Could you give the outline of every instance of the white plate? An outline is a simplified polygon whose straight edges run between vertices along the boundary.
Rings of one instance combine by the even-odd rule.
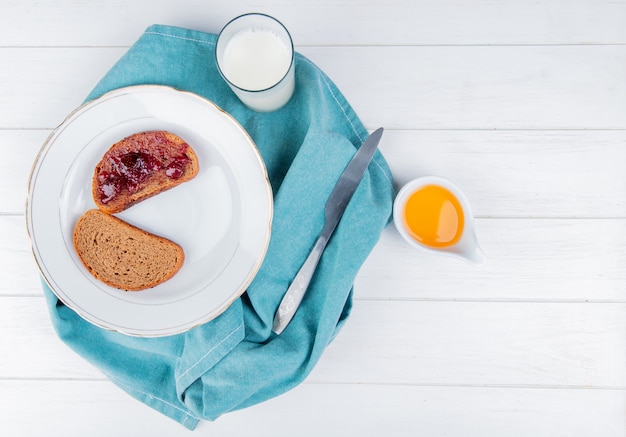
[[[273,208],[272,193],[263,161],[254,143],[241,126],[229,115],[204,98],[167,87],[147,85],[115,90],[78,108],[51,134],[39,153],[30,178],[27,208],[27,224],[34,255],[43,277],[60,300],[90,322],[104,328],[138,336],[159,336],[179,333],[215,318],[243,293],[260,267],[268,246]],[[192,180],[140,203],[117,215],[131,224],[177,242],[185,250],[185,261],[180,271],[170,280],[153,288],[137,292],[125,292],[108,286],[93,277],[83,266],[73,247],[73,230],[78,218],[87,210],[95,207],[91,191],[91,182],[95,166],[110,146],[128,135],[147,130],[167,130],[180,136],[195,150],[199,160],[199,174]]]

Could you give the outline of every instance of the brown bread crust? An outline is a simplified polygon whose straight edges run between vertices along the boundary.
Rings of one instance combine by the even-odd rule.
[[[74,231],[74,246],[83,264],[92,275],[109,286],[124,290],[135,291],[153,287],[166,281],[175,275],[182,266],[184,259],[183,249],[176,243],[138,228],[116,217],[93,208],[79,218]]]
[[[92,183],[92,194],[97,207],[104,212],[111,214],[120,212],[141,201],[186,182],[195,177],[199,170],[198,159],[193,149],[181,138],[167,131],[148,131],[134,134],[123,139],[109,148],[95,168]]]

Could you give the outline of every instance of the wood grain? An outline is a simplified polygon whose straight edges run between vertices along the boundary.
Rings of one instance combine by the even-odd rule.
[[[310,382],[329,383],[390,384],[515,387],[563,387],[626,389],[626,350],[621,348],[626,327],[626,304],[608,304],[515,302],[361,301],[357,300],[352,318],[339,337],[329,348],[309,378]],[[55,339],[43,297],[4,297],[0,315],[0,327],[5,334],[0,340],[0,353],[5,357],[0,364],[0,374],[11,379],[61,378],[70,379],[101,379],[102,375],[80,358],[68,353],[68,348]],[[36,359],[41,350],[46,350],[46,361]],[[12,339],[19,335],[26,340],[18,345]]]
[[[304,47],[300,51],[328,74],[344,93],[366,125],[371,128],[382,126],[393,129],[622,129],[626,110],[626,84],[618,79],[626,76],[626,45],[580,46],[470,46],[418,47],[414,46]],[[13,67],[0,70],[0,91],[5,97],[0,103],[0,129],[39,128],[55,128],[71,110],[80,104],[99,79],[125,51],[120,48],[0,48],[0,62]],[[86,71],[82,74],[68,78],[68,71]],[[41,65],[46,67],[45,81],[40,77]],[[17,111],[13,103],[21,100]]]
[[[398,187],[416,177],[434,174],[451,179],[461,187],[470,200],[474,214],[479,217],[520,218],[626,218],[626,176],[621,163],[626,161],[626,130],[591,131],[549,130],[545,131],[403,130],[386,129],[380,148],[391,168],[395,182]],[[29,172],[40,148],[51,131],[47,129],[0,129],[0,144],[6,144],[5,159],[0,161],[0,213],[23,214]]]
[[[131,2],[98,0],[87,2],[69,1],[60,8],[49,2],[25,2],[18,0],[5,0],[0,18],[0,41],[9,46],[127,46],[133,43],[146,26],[155,23],[169,24],[217,33],[227,21],[240,14],[252,11],[264,12],[278,17],[290,30],[297,45],[472,45],[587,44],[620,44],[626,41],[623,18],[626,14],[626,5],[623,1],[607,0],[546,0],[541,1],[511,0],[502,1],[482,0],[389,0],[368,4],[352,1],[319,0],[310,3],[281,0],[265,3],[247,0],[229,3],[216,0],[186,0],[178,3],[166,0],[138,0]]]
[[[623,266],[626,262],[626,244],[621,237],[626,231],[625,220],[605,219],[572,220],[568,219],[477,219],[476,223],[478,239],[487,257],[487,263],[478,269],[460,260],[419,252],[407,244],[392,226],[386,229],[381,239],[361,269],[355,283],[356,296],[367,299],[522,301],[567,302],[626,302],[626,279]]]
[[[562,389],[511,389],[472,387],[430,387],[405,385],[311,384],[305,383],[291,392],[254,407],[223,416],[215,422],[201,423],[194,435],[244,436],[253,434],[262,437],[284,437],[297,435],[359,435],[363,436],[386,435],[409,437],[426,433],[431,436],[464,437],[471,435],[505,435],[513,437],[541,436],[562,437],[601,435],[605,437],[623,437],[623,393],[614,390]],[[189,431],[129,397],[107,381],[44,381],[0,381],[0,409],[11,419],[2,429],[27,437],[66,437],[69,429],[72,435],[139,437],[189,435]],[[29,408],[23,408],[12,399],[29,399]]]
[[[369,300],[456,300],[574,302],[626,302],[626,274],[623,267],[626,263],[626,241],[616,237],[626,233],[626,220],[604,219],[573,220],[569,219],[535,220],[531,219],[480,219],[476,222],[480,242],[488,257],[486,265],[478,269],[458,260],[426,254],[415,250],[402,240],[392,224],[384,231],[379,242],[361,269],[355,283],[356,297]],[[25,229],[24,217],[18,216],[0,216],[0,249],[4,255],[4,269],[0,271],[0,296],[41,296],[40,282]]]

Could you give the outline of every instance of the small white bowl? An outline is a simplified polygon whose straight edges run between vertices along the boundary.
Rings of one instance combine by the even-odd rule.
[[[424,251],[431,253],[449,255],[463,259],[475,265],[481,265],[485,263],[486,258],[478,243],[475,232],[474,221],[471,209],[468,201],[464,194],[458,187],[448,180],[437,176],[425,176],[413,180],[404,185],[395,198],[393,211],[395,227],[403,238],[412,246]],[[404,221],[404,211],[408,198],[417,190],[428,185],[437,185],[447,189],[456,196],[460,203],[464,214],[464,227],[462,235],[458,242],[450,246],[441,248],[436,248],[424,245],[419,242],[409,234]]]

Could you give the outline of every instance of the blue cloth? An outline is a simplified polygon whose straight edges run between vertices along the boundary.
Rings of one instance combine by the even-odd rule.
[[[247,407],[278,395],[296,386],[307,376],[351,312],[353,279],[390,220],[394,193],[391,173],[380,151],[376,154],[323,255],[310,287],[295,317],[283,333],[277,336],[271,332],[272,317],[290,282],[306,257],[322,227],[325,203],[340,174],[368,134],[351,107],[330,79],[309,60],[298,54],[296,58],[296,92],[286,107],[271,113],[256,113],[244,107],[220,77],[214,61],[215,35],[170,26],[154,25],[149,28],[97,85],[87,100],[93,99],[113,89],[138,84],[168,85],[204,96],[233,115],[248,132],[257,145],[265,161],[274,195],[274,216],[268,252],[258,273],[244,295],[216,319],[182,334],[157,338],[137,338],[101,329],[88,323],[59,301],[44,283],[44,289],[54,327],[62,340],[131,395],[193,430],[200,420],[213,420],[227,412]]]

